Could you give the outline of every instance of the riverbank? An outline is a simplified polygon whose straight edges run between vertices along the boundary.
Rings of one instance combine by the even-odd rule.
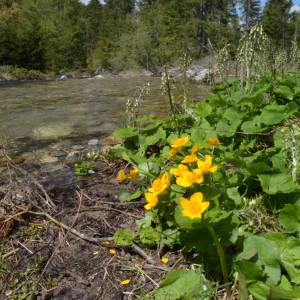
[[[30,70],[23,68],[19,68],[11,66],[0,66],[0,81],[18,81],[41,80],[64,80],[69,79],[92,78],[99,79],[108,78],[114,76],[118,76],[122,78],[130,78],[142,76],[143,77],[160,77],[164,69],[162,68],[156,68],[156,72],[152,72],[148,70],[142,69],[115,70],[93,69],[80,69],[72,71],[62,71],[58,73],[51,72],[49,73],[45,73],[38,70]],[[206,79],[214,72],[205,64],[194,62],[186,70],[178,66],[167,68],[170,75],[177,78],[186,76],[189,80],[202,81]]]
[[[182,259],[182,254],[174,252],[168,264],[161,263],[160,257],[165,251],[159,248],[144,250],[136,245],[126,247],[114,245],[112,238],[118,228],[136,228],[136,220],[144,216],[143,200],[128,203],[119,201],[119,193],[127,187],[116,180],[117,171],[125,166],[123,161],[110,159],[104,155],[98,160],[93,162],[93,174],[86,177],[74,176],[74,164],[62,158],[59,162],[45,163],[21,163],[17,165],[6,156],[7,165],[0,174],[0,299],[13,299],[21,295],[27,298],[50,299],[131,299],[136,295],[146,294],[154,289],[165,273],[171,270]]]

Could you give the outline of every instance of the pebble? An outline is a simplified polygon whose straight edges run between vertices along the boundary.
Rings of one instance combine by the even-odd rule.
[[[92,139],[88,141],[88,145],[91,146],[95,146],[99,145],[99,140],[97,139]]]

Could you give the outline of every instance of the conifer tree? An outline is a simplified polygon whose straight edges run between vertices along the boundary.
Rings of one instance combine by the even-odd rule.
[[[260,1],[258,0],[239,0],[239,3],[241,7],[242,15],[243,27],[245,31],[249,31],[249,29],[260,21],[261,14],[261,10]]]
[[[269,0],[266,4],[263,14],[263,26],[265,31],[270,37],[277,46],[284,48],[288,46],[291,40],[290,23],[290,10],[292,6],[292,0]]]

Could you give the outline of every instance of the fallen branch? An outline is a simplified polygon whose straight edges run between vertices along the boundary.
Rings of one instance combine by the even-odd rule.
[[[106,237],[100,238],[90,237],[63,223],[59,221],[47,213],[46,212],[42,212],[26,211],[27,212],[34,215],[43,216],[45,217],[58,226],[66,230],[76,236],[88,242],[90,242],[97,245],[101,245],[104,241],[113,241],[113,237]],[[132,247],[132,251],[139,255],[146,260],[152,264],[155,264],[155,262],[151,257],[147,255],[145,251],[135,244],[133,244]]]
[[[45,212],[41,212],[27,211],[29,213],[34,215],[43,216],[47,218],[52,222],[60,227],[64,229],[83,240],[93,243],[97,245],[99,245],[104,241],[111,240],[114,238],[98,238],[90,237],[76,230],[52,217],[51,215]]]

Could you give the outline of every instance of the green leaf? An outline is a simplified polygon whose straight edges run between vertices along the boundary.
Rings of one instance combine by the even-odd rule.
[[[134,240],[136,235],[132,230],[128,229],[120,229],[116,231],[113,237],[114,241],[117,245],[126,246],[131,246]]]
[[[163,231],[162,236],[161,243],[171,248],[176,244],[179,242],[179,235],[180,233],[178,229],[165,229],[167,230]]]
[[[280,253],[281,264],[289,276],[291,283],[295,284],[300,285],[300,240],[298,239],[283,233],[269,233],[267,235],[268,239],[274,241],[279,249]]]
[[[239,119],[234,119],[229,122],[229,121],[222,119],[217,123],[216,128],[216,130],[218,135],[221,136],[229,137],[234,135],[237,129],[240,125],[241,124],[241,120]]]
[[[242,131],[248,133],[256,133],[265,131],[267,128],[260,123],[260,121],[259,116],[255,116],[252,120],[244,122],[241,127]]]
[[[279,216],[279,220],[282,226],[284,226],[287,230],[292,231],[296,231],[300,232],[300,201],[299,201],[294,204],[286,204],[284,207],[280,212]]]
[[[128,128],[122,128],[118,129],[113,132],[113,135],[119,138],[127,139],[128,138],[133,137],[138,135],[138,133],[136,129],[137,128],[130,127],[126,127]]]
[[[191,140],[193,144],[198,144],[196,145],[202,146],[206,145],[205,141],[210,137],[214,137],[217,135],[216,132],[211,126],[207,120],[203,119],[199,125],[200,126],[194,127],[192,128],[191,133]]]
[[[233,188],[228,188],[227,190],[227,194],[230,199],[234,201],[236,206],[240,206],[242,204],[242,200],[239,192],[238,191],[238,187],[231,187]]]
[[[128,191],[121,191],[119,194],[119,198],[120,202],[129,202],[133,200],[137,199],[141,197],[142,193],[140,190],[136,190],[135,192],[131,193]]]
[[[247,169],[250,173],[252,175],[257,175],[263,173],[270,173],[271,170],[272,172],[272,168],[265,163],[263,162],[251,162],[247,164]]]
[[[297,191],[299,191],[299,185],[293,182],[291,175],[282,173],[271,173],[269,174],[262,174],[258,175],[260,182],[264,192],[268,194],[273,195],[279,193],[289,193]]]
[[[195,110],[195,113],[200,117],[205,118],[211,114],[212,110],[211,106],[207,103],[208,102],[203,101],[201,102],[200,102]]]
[[[155,228],[153,228],[150,226],[146,227],[143,227],[139,228],[139,238],[142,244],[150,246],[159,244],[161,240],[161,230],[159,227]]]
[[[191,271],[181,270],[177,270],[167,274],[167,275],[160,285],[160,287],[156,290],[155,295],[155,300],[184,300],[182,299],[191,300],[198,300],[196,299],[208,300],[210,295],[209,288],[207,281],[204,277],[202,273],[190,270]]]
[[[294,96],[292,91],[288,86],[284,85],[280,85],[274,89],[274,93],[282,97],[283,98],[287,99],[291,101],[293,100],[293,96]]]
[[[264,237],[260,236],[250,235],[244,242],[244,248],[242,253],[238,255],[238,260],[242,260],[253,257],[252,255],[256,252],[258,257],[254,261],[257,266],[261,268],[261,270],[265,272],[269,278],[272,283],[277,284],[280,280],[281,273],[280,264],[280,252],[275,242],[271,241]],[[245,275],[247,278],[247,273]],[[272,251],[269,250],[272,249]]]
[[[235,120],[242,120],[245,115],[247,115],[247,112],[245,111],[241,111],[238,107],[234,106],[227,108],[223,115],[223,119],[224,118],[231,122]]]
[[[260,281],[256,281],[258,282],[253,283],[248,286],[248,288],[252,296],[257,300],[265,300],[270,299],[269,297],[271,289],[268,285]]]
[[[262,109],[262,113],[259,117],[259,122],[268,125],[273,125],[277,124],[293,115],[294,113],[298,111],[299,106],[296,103],[292,102],[293,103],[289,103],[286,105],[279,105],[275,103],[266,106]]]
[[[164,130],[161,128],[159,128],[155,134],[151,135],[146,137],[145,142],[146,145],[149,146],[153,145],[160,141],[161,140],[166,138],[166,134],[165,130]]]

